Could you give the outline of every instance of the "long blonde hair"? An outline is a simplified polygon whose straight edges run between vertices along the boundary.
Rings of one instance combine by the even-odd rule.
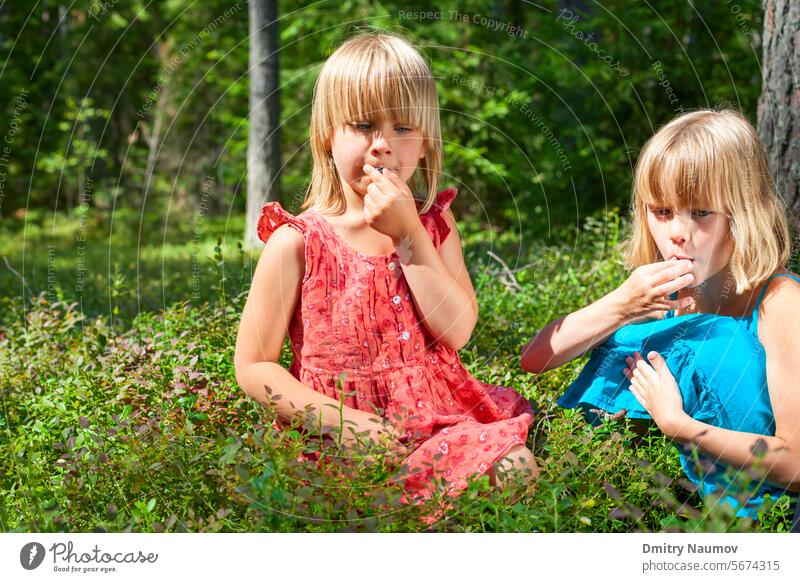
[[[419,213],[425,212],[433,205],[438,188],[442,161],[442,150],[438,98],[433,77],[427,64],[419,52],[406,39],[388,34],[369,33],[359,35],[344,42],[326,61],[315,84],[312,108],[310,135],[313,164],[311,182],[306,192],[303,208],[313,206],[320,210],[341,213],[345,207],[344,193],[331,154],[331,140],[336,129],[353,120],[385,116],[419,128],[423,134],[425,154],[412,178],[411,188],[415,195],[424,200]]]
[[[719,211],[728,215],[734,248],[730,263],[738,294],[751,290],[788,263],[792,251],[785,206],[777,194],[770,172],[764,146],[753,126],[737,110],[696,110],[677,117],[662,128],[645,144],[636,165],[632,203],[632,232],[625,257],[628,268],[658,261],[658,250],[647,226],[647,206],[690,207]]]

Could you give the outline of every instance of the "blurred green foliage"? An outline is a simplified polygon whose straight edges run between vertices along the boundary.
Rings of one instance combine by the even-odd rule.
[[[323,62],[342,40],[363,29],[403,33],[422,48],[438,81],[446,156],[442,184],[461,187],[459,214],[499,227],[547,237],[552,226],[577,225],[594,210],[627,206],[632,168],[639,148],[654,130],[681,110],[729,104],[754,119],[760,84],[758,57],[762,12],[758,0],[731,3],[653,2],[590,2],[444,1],[435,6],[422,2],[323,1],[280,2],[283,199],[287,207],[297,210],[309,175],[308,127],[313,84]],[[19,208],[69,209],[86,190],[81,181],[92,180],[88,205],[135,208],[179,220],[199,207],[205,182],[213,178],[217,188],[205,203],[211,214],[239,214],[244,208],[248,97],[248,17],[246,3],[230,0],[188,1],[81,0],[68,4],[45,0],[32,7],[20,0],[11,0],[0,9],[0,73],[5,91],[0,92],[0,133],[6,133],[12,118],[19,117],[0,214],[7,217]]]

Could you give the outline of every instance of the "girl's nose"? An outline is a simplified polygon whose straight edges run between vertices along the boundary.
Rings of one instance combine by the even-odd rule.
[[[682,213],[676,212],[670,222],[670,227],[669,234],[672,241],[676,244],[684,244],[690,237],[690,226],[691,220]]]
[[[391,154],[391,148],[387,140],[383,136],[383,132],[376,132],[373,136],[373,140],[371,145],[370,152],[373,156],[379,157]]]

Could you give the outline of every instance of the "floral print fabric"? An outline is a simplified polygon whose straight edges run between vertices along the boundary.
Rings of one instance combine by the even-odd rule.
[[[433,339],[420,319],[396,252],[383,256],[369,256],[351,249],[316,210],[310,209],[295,217],[284,210],[278,202],[264,205],[258,225],[258,236],[265,242],[276,229],[285,223],[302,233],[305,244],[305,269],[300,300],[288,328],[293,359],[290,371],[301,383],[340,401],[340,387],[345,393],[344,404],[355,409],[377,412],[404,432],[403,441],[412,452],[403,462],[407,469],[405,487],[408,499],[428,498],[435,480],[444,478],[451,493],[465,488],[470,475],[484,473],[516,445],[524,445],[533,416],[529,403],[513,389],[478,382],[463,366],[456,352]],[[453,188],[440,192],[433,208],[419,217],[438,249],[450,232],[443,214],[457,193]]]

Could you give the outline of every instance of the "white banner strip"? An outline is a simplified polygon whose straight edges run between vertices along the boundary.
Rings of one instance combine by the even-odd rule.
[[[481,580],[485,581],[614,580],[676,580],[762,581],[799,580],[800,537],[789,534],[1,534],[0,539],[0,570],[3,580],[77,580],[94,579],[141,582],[149,579],[238,581],[247,579],[336,580],[379,582],[397,580],[405,582]]]

